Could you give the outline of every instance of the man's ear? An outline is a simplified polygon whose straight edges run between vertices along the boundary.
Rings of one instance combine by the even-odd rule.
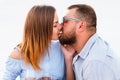
[[[87,21],[81,21],[77,24],[78,28],[77,26],[78,32],[81,32],[85,30],[87,25],[86,22]]]

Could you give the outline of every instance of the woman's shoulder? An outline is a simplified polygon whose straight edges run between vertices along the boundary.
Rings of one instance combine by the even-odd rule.
[[[25,70],[23,66],[22,68],[22,63],[20,49],[17,47],[14,48],[14,49],[10,54],[6,61],[5,65],[5,69],[3,77],[3,80],[15,80],[18,75],[20,75],[20,79],[21,78],[24,78],[25,72]],[[21,74],[22,74],[22,75],[21,76]],[[7,76],[7,77],[6,78],[6,76]],[[22,79],[22,80],[23,80],[24,79]]]
[[[21,55],[20,48],[19,47],[15,47],[11,53],[10,53],[9,57],[15,59],[20,60],[21,59]]]

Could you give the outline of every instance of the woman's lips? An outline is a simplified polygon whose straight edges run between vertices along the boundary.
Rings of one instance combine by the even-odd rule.
[[[62,33],[62,31],[59,31],[58,37],[60,37]]]

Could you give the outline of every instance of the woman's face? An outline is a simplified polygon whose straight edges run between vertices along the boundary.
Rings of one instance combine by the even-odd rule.
[[[55,11],[53,26],[53,29],[52,40],[57,40],[58,38],[59,28],[60,26],[58,22],[58,17]]]

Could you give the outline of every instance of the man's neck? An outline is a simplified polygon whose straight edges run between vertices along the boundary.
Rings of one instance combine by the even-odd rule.
[[[86,34],[82,36],[79,36],[76,41],[77,42],[72,45],[73,47],[77,52],[78,53],[80,53],[83,48],[89,39],[94,33],[92,34]]]

